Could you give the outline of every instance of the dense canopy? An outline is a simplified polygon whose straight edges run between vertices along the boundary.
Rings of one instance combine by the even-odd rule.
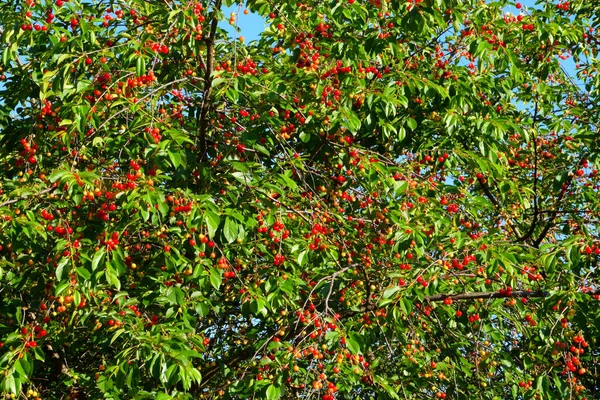
[[[0,393],[13,398],[207,399],[211,398],[390,399],[600,399],[599,164],[600,79],[598,71],[600,4],[590,0],[528,2],[459,0],[250,0],[232,5],[232,0],[4,0],[0,8]],[[260,15],[267,25],[258,40],[245,41],[235,24],[248,12]]]

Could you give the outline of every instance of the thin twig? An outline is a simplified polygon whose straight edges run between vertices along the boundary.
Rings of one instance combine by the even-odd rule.
[[[29,195],[24,195],[19,198],[5,201],[6,202],[0,203],[0,207],[3,207],[8,205],[13,204],[21,200],[25,199],[29,197]],[[53,191],[57,189],[57,186],[52,186],[47,188],[46,188],[34,195],[35,196],[37,196],[45,194]]]

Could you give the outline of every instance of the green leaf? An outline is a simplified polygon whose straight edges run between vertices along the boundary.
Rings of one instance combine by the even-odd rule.
[[[146,67],[145,60],[140,56],[138,56],[136,60],[136,73],[138,77],[146,74]]]
[[[110,263],[106,263],[105,274],[107,282],[118,290],[120,290],[121,284],[119,279],[117,273]]]
[[[384,292],[382,296],[383,299],[388,299],[390,298],[400,290],[400,287],[398,286],[394,286],[387,288]]]
[[[17,386],[15,381],[15,377],[11,374],[8,374],[4,379],[5,388],[11,393],[15,394],[19,393],[17,391]]]
[[[119,329],[114,332],[112,337],[110,341],[110,345],[112,345],[118,338],[120,336],[127,331],[125,330],[127,329]]]
[[[386,391],[390,398],[399,400],[400,398],[397,393],[397,389],[396,389],[391,386],[381,377],[377,377],[377,383],[383,387]]]
[[[106,252],[106,248],[101,248],[100,250],[95,253],[92,259],[92,271],[95,271],[99,266],[101,264]]]
[[[21,360],[18,360],[18,361],[14,363],[14,368],[18,375],[22,377],[27,377],[27,374],[23,368],[22,363],[21,365]]]
[[[549,395],[549,387],[550,383],[549,380],[548,375],[544,374],[539,376],[536,383],[537,390],[546,395]]]
[[[291,189],[292,191],[296,191],[298,188],[297,184],[291,178],[286,175],[288,174],[279,174],[279,176],[283,181],[287,187]]]
[[[213,287],[217,290],[219,289],[222,282],[222,278],[220,273],[218,269],[214,268],[210,268],[210,282]]]
[[[169,301],[171,305],[183,305],[185,295],[181,289],[175,286],[172,286],[167,289],[166,296]]]
[[[220,219],[219,215],[210,210],[205,210],[205,218],[207,226],[208,232],[208,236],[212,238],[215,234],[218,228],[220,223]]]
[[[60,294],[70,286],[70,282],[64,282],[62,283],[56,287],[54,296],[59,296]]]
[[[66,176],[70,175],[72,174],[68,171],[63,170],[59,170],[54,172],[47,178],[53,183],[61,180]]]
[[[309,252],[308,250],[304,250],[298,254],[297,260],[299,265],[303,267],[306,263],[308,259]]]
[[[560,190],[563,185],[567,180],[569,175],[568,171],[562,171],[555,177],[553,185],[553,190],[556,192]]]
[[[229,217],[227,217],[225,221],[223,233],[228,243],[233,243],[237,239],[239,231],[239,228],[237,222],[233,219]]]
[[[362,343],[362,338],[355,332],[351,332],[347,338],[346,339],[346,345],[349,351],[354,354],[361,354],[361,349],[363,342]]]
[[[411,313],[412,311],[413,306],[413,302],[410,299],[406,298],[402,298],[402,299],[400,302],[400,306],[403,312],[407,315]]]
[[[99,389],[105,392],[106,392],[113,388],[114,384],[113,380],[109,377],[105,375],[100,375],[96,383]]]
[[[181,164],[182,166],[182,156],[179,152],[175,151],[169,151],[168,154],[169,158],[171,161],[172,165],[176,168],[178,168]]]
[[[18,364],[20,365],[22,371],[24,372],[23,375],[28,377],[33,371],[33,363],[34,362],[30,361],[29,357],[24,357],[19,360],[17,364],[16,362],[15,365]]]
[[[386,289],[382,295],[381,299],[378,306],[382,307],[393,302],[395,299],[394,300],[394,295],[400,290],[400,286],[393,286],[391,287]]]
[[[77,205],[77,206],[81,204],[83,200],[83,194],[81,193],[77,193],[72,195],[72,199],[75,205]]]
[[[274,385],[270,384],[267,388],[266,394],[267,400],[276,400],[280,398],[281,394],[279,388],[278,388]]]
[[[204,303],[198,303],[195,309],[198,314],[202,317],[204,317],[208,315],[210,311],[210,309],[208,305]]]
[[[10,49],[7,45],[7,47],[5,47],[2,53],[2,64],[4,65],[8,65],[11,58]]]
[[[33,353],[34,357],[36,360],[44,362],[45,360],[45,354],[44,350],[40,347],[37,347],[33,348]]]
[[[55,271],[55,275],[58,281],[62,280],[62,278],[64,271],[65,267],[69,264],[71,260],[67,257],[63,257],[59,263],[58,264]]]
[[[346,117],[346,125],[349,131],[355,133],[360,129],[361,125],[361,121],[356,114],[346,109],[344,113]]]

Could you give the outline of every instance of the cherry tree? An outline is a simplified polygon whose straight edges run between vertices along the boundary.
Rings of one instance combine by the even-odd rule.
[[[504,0],[332,0],[328,1],[214,0],[9,0],[0,5],[0,392],[10,398],[187,398],[536,399],[591,399],[600,397],[600,348],[598,188],[600,98],[597,54],[600,7],[593,2],[539,0],[535,8]],[[258,39],[247,43],[236,28],[241,14],[252,12],[264,18],[266,27]]]

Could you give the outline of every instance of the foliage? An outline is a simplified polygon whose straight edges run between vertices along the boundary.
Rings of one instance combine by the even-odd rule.
[[[248,43],[223,28],[225,22],[236,25],[237,15],[227,16],[231,1],[55,0],[9,0],[0,4],[0,393],[22,398],[367,398],[529,399],[600,398],[599,330],[598,125],[600,119],[597,28],[599,7],[594,1],[555,2],[540,0],[534,9],[507,1],[441,0],[247,1],[234,10],[260,13],[267,25],[259,40]]]

